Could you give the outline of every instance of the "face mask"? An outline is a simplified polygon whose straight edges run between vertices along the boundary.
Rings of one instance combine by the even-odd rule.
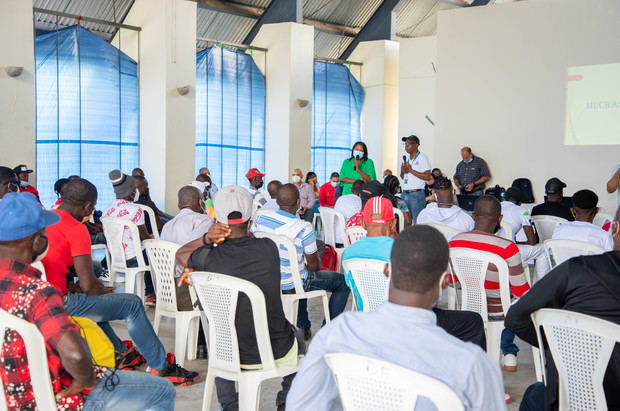
[[[27,181],[21,181],[21,179],[19,183],[22,188],[26,188],[29,185]]]
[[[467,163],[471,163],[473,161],[473,157],[471,158],[467,161]]]
[[[329,183],[333,186],[332,187],[336,188],[339,184],[339,182],[331,181],[331,183]]]
[[[355,150],[354,152],[353,150],[353,157],[357,159],[359,159],[363,158],[364,154],[364,152],[363,151],[359,151]]]
[[[295,175],[292,176],[292,181],[293,183],[297,183],[301,182],[301,176]]]
[[[140,195],[139,191],[136,190],[134,197],[134,200],[132,201],[137,202],[139,199]]]
[[[264,186],[262,185],[264,184],[262,181],[258,183],[256,187],[258,189],[259,189]]]
[[[36,263],[41,261],[47,254],[49,247],[49,242],[47,237],[45,236],[41,236],[41,238],[44,238],[46,243],[45,249],[40,253],[35,256],[34,257],[32,263]],[[33,249],[34,247],[34,238],[33,240]]]

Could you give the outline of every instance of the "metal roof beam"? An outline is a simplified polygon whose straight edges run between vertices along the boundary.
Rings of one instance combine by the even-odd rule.
[[[294,22],[302,24],[303,22],[303,0],[272,0],[269,5],[245,38],[243,42],[245,44],[251,44],[251,43],[258,33],[263,24],[279,23],[284,22]]]
[[[379,7],[347,48],[338,59],[347,60],[350,55],[360,42],[364,41],[381,40],[394,40],[396,28],[396,14],[393,9],[398,5],[399,0],[384,0]]]

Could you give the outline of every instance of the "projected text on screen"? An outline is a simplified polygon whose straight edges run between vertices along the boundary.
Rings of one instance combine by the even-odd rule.
[[[568,67],[567,78],[565,141],[565,145],[609,145],[620,144],[620,63]]]

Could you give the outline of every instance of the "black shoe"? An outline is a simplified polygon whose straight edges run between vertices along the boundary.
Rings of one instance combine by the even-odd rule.
[[[134,346],[130,346],[127,352],[121,353],[116,353],[115,358],[116,369],[134,369],[142,366],[146,364],[146,360],[137,350]]]
[[[197,348],[196,358],[199,359],[206,359],[207,357],[207,346],[205,345],[198,345]]]
[[[307,341],[311,339],[312,335],[310,328],[302,328],[304,339],[305,340]]]
[[[199,375],[197,372],[189,371],[175,363],[168,363],[164,369],[160,373],[156,370],[152,369],[151,374],[159,376],[167,379],[171,382],[176,386],[182,386],[191,385],[199,379]]]

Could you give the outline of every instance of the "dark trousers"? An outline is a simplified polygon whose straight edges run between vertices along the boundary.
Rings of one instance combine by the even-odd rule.
[[[154,284],[152,280],[151,273],[148,271],[144,273],[145,289],[145,296],[155,296]],[[133,267],[137,267],[138,265],[136,257],[134,257],[126,261],[127,268]],[[142,251],[145,263],[148,265],[148,259],[147,254],[145,250]]]
[[[450,334],[466,342],[471,342],[480,346],[486,352],[486,341],[483,321],[478,313],[467,311],[445,310],[437,308],[433,308],[437,318],[437,325]]]
[[[529,386],[526,390],[521,401],[519,411],[545,411],[546,407],[546,390],[543,382],[538,382]]]
[[[176,298],[177,300],[177,309],[180,311],[192,311],[193,307],[189,291],[189,287],[186,283],[182,283],[180,287],[175,287]],[[198,337],[197,344],[206,346],[206,339],[202,325],[202,320],[199,323]],[[178,278],[174,280],[178,282]]]
[[[239,402],[238,393],[235,386],[235,381],[227,380],[222,378],[216,377],[215,382],[217,397],[223,411],[239,411]],[[282,390],[277,395],[276,400],[276,404],[278,411],[285,409],[286,397],[296,373],[283,377],[282,384]],[[306,346],[304,341],[303,334],[300,330],[295,329],[295,335],[298,346],[298,354],[306,354]]]

